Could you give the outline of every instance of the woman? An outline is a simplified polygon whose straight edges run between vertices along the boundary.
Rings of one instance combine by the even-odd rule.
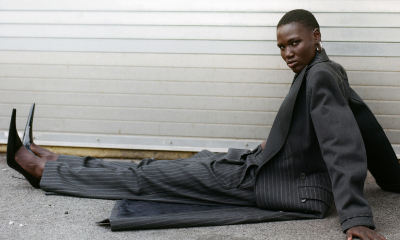
[[[248,206],[256,206],[263,210],[253,213],[256,217],[247,221],[230,217],[218,224],[229,224],[262,221],[310,218],[322,218],[326,213],[334,197],[343,231],[349,239],[356,236],[366,239],[386,239],[372,230],[374,226],[371,209],[363,196],[363,186],[367,171],[367,154],[368,166],[381,188],[389,191],[400,192],[400,165],[382,129],[364,103],[348,85],[346,71],[338,64],[330,61],[322,47],[319,26],[315,18],[310,12],[303,10],[294,10],[284,14],[277,27],[277,43],[283,59],[296,74],[292,86],[279,111],[272,127],[268,140],[252,151],[236,149],[229,149],[228,154],[215,154],[204,150],[190,159],[169,161],[143,160],[139,165],[131,163],[106,162],[89,157],[58,155],[44,149],[31,142],[32,134],[25,134],[23,144],[16,134],[14,109],[11,121],[7,152],[7,161],[9,166],[22,173],[34,187],[62,194],[93,198],[147,200],[151,201],[207,205],[218,204]],[[31,131],[31,117],[27,127]]]

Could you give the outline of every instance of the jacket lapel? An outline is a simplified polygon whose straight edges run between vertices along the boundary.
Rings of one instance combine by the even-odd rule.
[[[313,61],[303,69],[300,73],[295,76],[294,80],[288,94],[280,107],[269,134],[265,148],[261,155],[261,161],[260,166],[261,166],[268,162],[272,157],[276,155],[283,146],[286,140],[287,136],[289,132],[293,112],[298,93],[307,72],[309,68],[318,63],[329,61],[329,59],[324,49],[323,49],[321,53],[317,53]]]
[[[295,103],[299,90],[304,78],[306,69],[305,67],[297,77],[296,77],[288,94],[280,107],[269,134],[266,145],[262,153],[261,157],[262,161],[261,165],[262,165],[269,161],[282,147],[285,142],[289,129],[292,117],[292,115]]]

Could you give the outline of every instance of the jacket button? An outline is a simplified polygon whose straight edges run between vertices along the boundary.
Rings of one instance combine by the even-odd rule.
[[[306,199],[301,199],[301,202],[304,203],[306,202]]]
[[[301,179],[305,179],[306,178],[306,174],[305,173],[301,173],[300,176]]]

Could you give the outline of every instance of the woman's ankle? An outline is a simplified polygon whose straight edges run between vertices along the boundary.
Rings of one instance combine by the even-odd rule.
[[[23,147],[22,147],[16,152],[15,157],[15,159],[18,164],[27,172],[36,178],[41,179],[43,173],[46,160],[40,158],[34,155],[27,150]]]
[[[54,153],[47,149],[37,145],[33,143],[31,145],[31,149],[33,153],[41,158],[42,158],[48,161],[57,161],[58,157],[58,154]]]

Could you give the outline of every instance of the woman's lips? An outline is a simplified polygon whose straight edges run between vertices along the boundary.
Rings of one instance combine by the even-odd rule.
[[[298,63],[296,62],[290,62],[292,63],[287,63],[287,65],[291,68],[292,68]]]

